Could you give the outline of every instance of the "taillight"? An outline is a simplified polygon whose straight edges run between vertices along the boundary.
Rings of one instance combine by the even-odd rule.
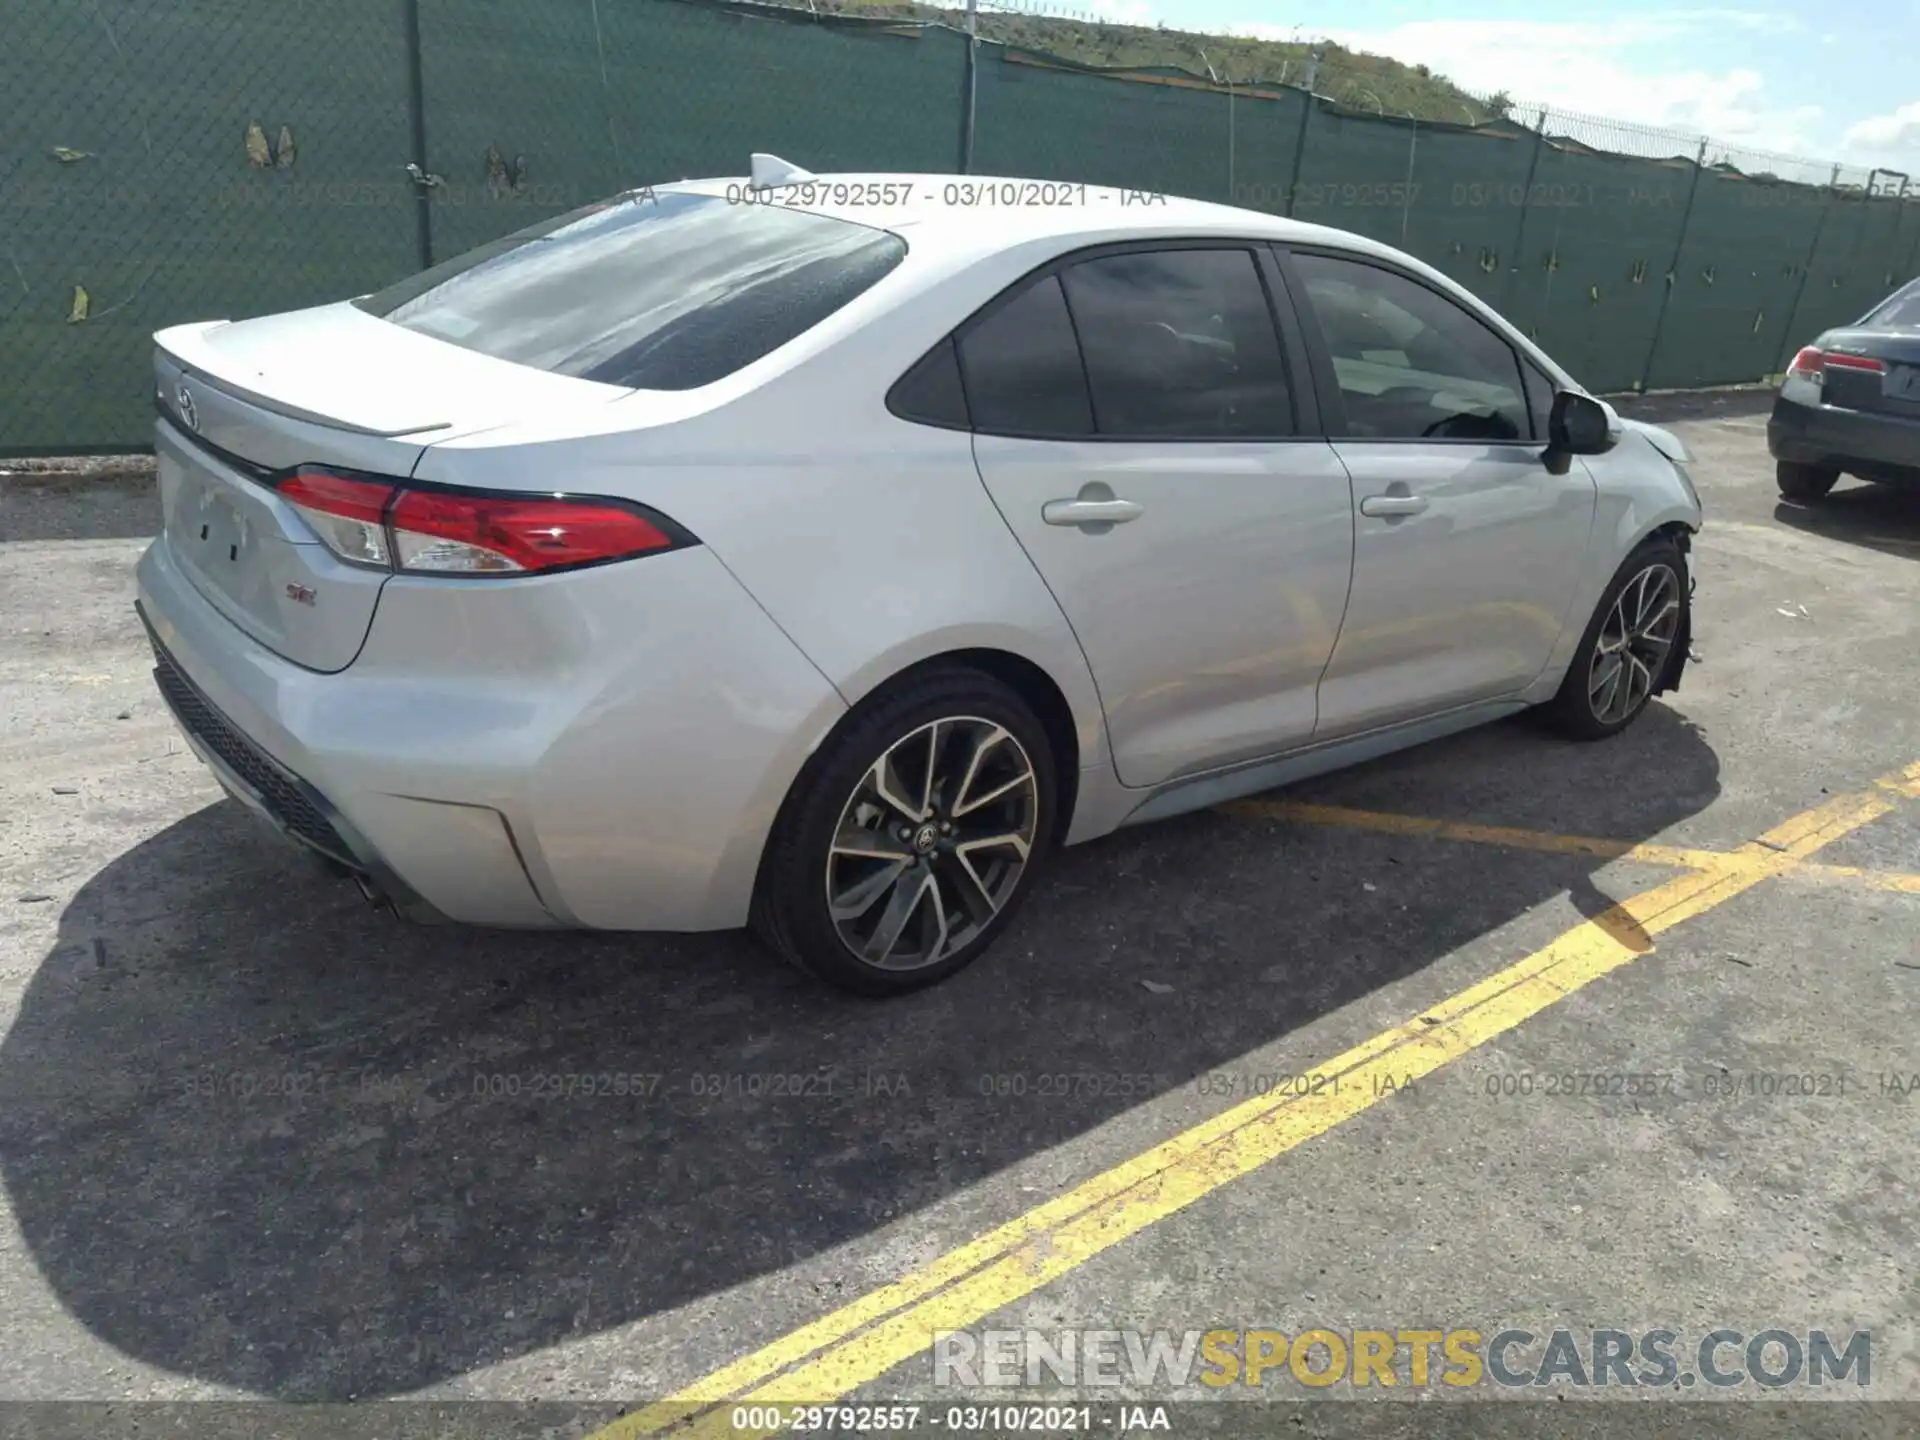
[[[412,491],[401,493],[389,515],[401,570],[478,574],[539,571],[624,558],[673,547],[673,539],[644,516],[626,507],[594,501],[492,497],[483,495]]]
[[[443,489],[410,489],[404,483],[344,475],[303,466],[278,482],[278,493],[296,507],[329,550],[349,563],[404,572],[475,576],[525,574],[603,563],[676,548],[690,539],[670,523],[623,502],[560,496],[529,497]]]
[[[1796,354],[1787,371],[1788,378],[1809,381],[1817,385],[1823,384],[1827,369],[1844,369],[1871,373],[1884,374],[1886,369],[1885,362],[1877,358],[1823,350],[1816,346],[1806,346]]]
[[[276,488],[281,496],[293,505],[333,553],[351,563],[391,569],[391,549],[384,523],[384,514],[395,492],[392,484],[346,477],[304,467],[281,481]]]

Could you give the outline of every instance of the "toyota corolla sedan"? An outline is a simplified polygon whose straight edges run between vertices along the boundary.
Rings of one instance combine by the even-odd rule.
[[[758,156],[754,175],[640,190],[536,226],[373,295],[291,314],[179,326],[157,335],[157,442],[166,528],[141,560],[138,606],[156,652],[156,680],[194,748],[228,790],[283,835],[406,916],[490,926],[689,931],[745,926],[817,978],[866,994],[900,993],[950,976],[991,946],[1059,846],[1331,770],[1535,707],[1573,738],[1616,735],[1680,679],[1690,649],[1690,542],[1702,513],[1673,436],[1620,418],[1489,308],[1429,266],[1360,236],[1233,208],[1052,183],[913,175],[811,176]]]

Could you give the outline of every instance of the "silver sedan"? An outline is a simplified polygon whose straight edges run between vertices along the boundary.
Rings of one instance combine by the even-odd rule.
[[[840,987],[888,995],[948,977],[989,947],[1058,846],[1352,764],[1532,707],[1581,740],[1616,734],[1680,679],[1689,649],[1689,544],[1702,515],[1675,438],[1619,417],[1483,303],[1426,264],[1356,235],[1231,208],[1056,182],[908,175],[811,176],[761,156],[752,175],[639,190],[544,223],[374,294],[298,313],[178,326],[155,337],[164,530],[140,564],[138,605],[154,644],[157,681],[196,750],[233,795],[323,864],[408,916],[498,926],[695,931],[749,925],[780,954]]]

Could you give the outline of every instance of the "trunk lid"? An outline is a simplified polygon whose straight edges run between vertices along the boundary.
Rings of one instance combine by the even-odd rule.
[[[550,415],[568,405],[601,404],[631,392],[499,361],[401,329],[344,304],[248,321],[179,327],[156,335],[156,444],[165,544],[197,591],[239,629],[280,656],[315,671],[334,672],[349,666],[362,648],[389,573],[341,562],[272,486],[275,474],[306,462],[404,480],[411,475],[427,442],[488,429],[530,414]]]
[[[1876,358],[1885,364],[1885,373],[1828,365],[1821,397],[1826,404],[1865,412],[1887,414],[1913,419],[1920,418],[1920,330],[1852,328],[1828,332],[1819,342],[1820,348],[1838,354]]]

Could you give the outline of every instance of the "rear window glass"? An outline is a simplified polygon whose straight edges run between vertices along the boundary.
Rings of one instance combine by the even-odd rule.
[[[774,206],[734,203],[717,196],[649,192],[584,208],[491,243],[353,303],[393,323],[487,355],[564,375],[638,389],[685,390],[720,380],[805,333],[876,283],[902,261],[908,247],[895,235],[851,222]]]
[[[1897,293],[1871,316],[1868,323],[1874,326],[1888,328],[1920,328],[1920,281],[1916,281]]]

